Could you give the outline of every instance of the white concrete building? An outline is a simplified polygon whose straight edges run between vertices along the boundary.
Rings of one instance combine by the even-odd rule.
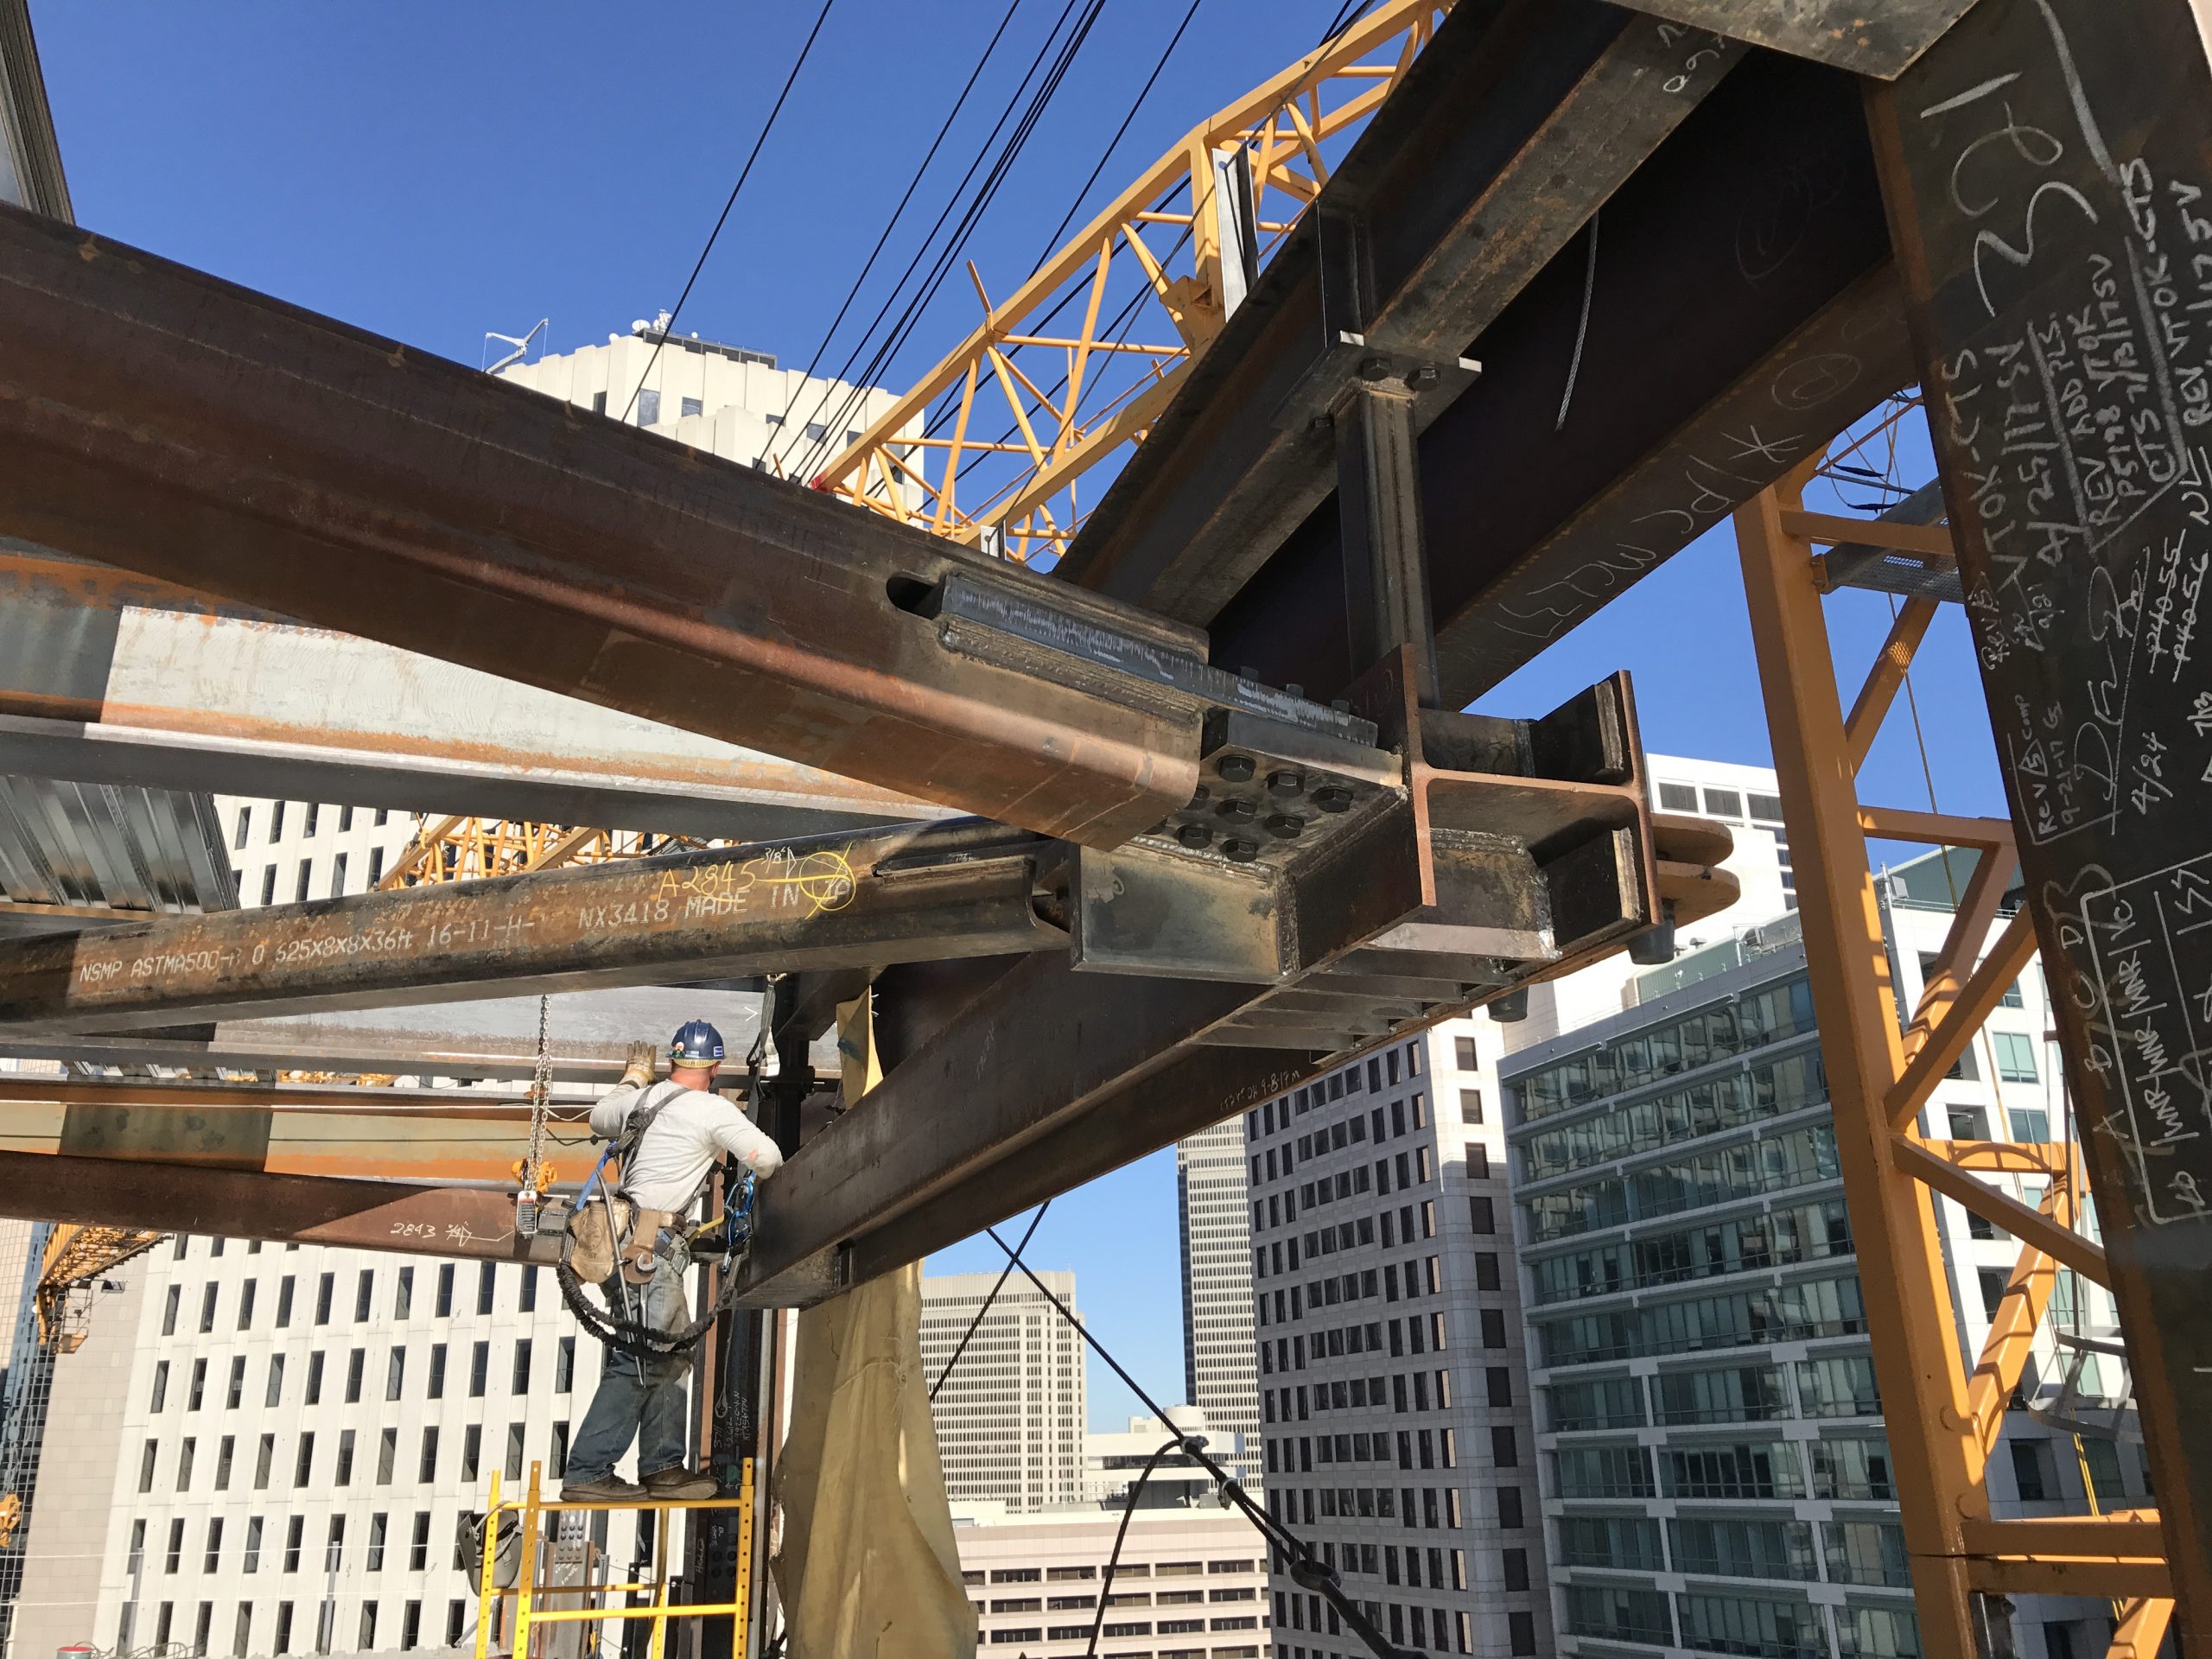
[[[1103,1659],[1257,1659],[1267,1651],[1266,1547],[1256,1528],[1238,1511],[1215,1508],[1141,1508],[1132,1514],[1110,1586],[1103,1576],[1122,1515],[1117,1509],[1081,1505],[1017,1515],[991,1504],[955,1505],[956,1539],[968,1592],[979,1614],[979,1649],[1039,1659],[1077,1659],[1087,1651],[1095,1623],[1103,1625],[1096,1652]]]
[[[1676,947],[1684,953],[1730,934],[1746,921],[1768,918],[1796,906],[1794,876],[1772,769],[1665,754],[1647,755],[1655,810],[1713,818],[1726,824],[1736,844],[1722,867],[1738,879],[1742,896],[1730,909],[1680,929]],[[1531,988],[1527,1019],[1504,1028],[1507,1052],[1618,1014],[1631,996],[1642,969],[1623,953],[1567,978]]]
[[[60,1359],[14,1633],[15,1651],[43,1654],[75,1641],[124,1649],[170,1643],[232,1656],[400,1651],[455,1645],[474,1630],[475,1601],[454,1560],[456,1517],[481,1507],[494,1469],[511,1484],[538,1460],[553,1480],[599,1374],[601,1350],[575,1331],[549,1270],[182,1236],[117,1271],[126,1293],[102,1301],[84,1347]]]
[[[629,335],[610,334],[606,346],[589,346],[502,368],[501,376],[607,417],[622,420],[686,444],[784,476],[810,478],[896,403],[896,394],[779,369],[774,355],[665,332],[665,320],[636,323]]]
[[[216,796],[217,810],[226,828],[241,905],[247,907],[302,902],[373,891],[423,827],[420,815],[388,810],[297,801]]]
[[[1186,1398],[1226,1443],[1233,1439],[1241,1449],[1234,1465],[1240,1478],[1255,1490],[1264,1482],[1258,1456],[1259,1399],[1252,1327],[1250,1222],[1242,1119],[1232,1118],[1179,1142],[1176,1149],[1181,1254]]]
[[[1125,1429],[1086,1432],[1084,1501],[1116,1509],[1126,1507],[1128,1496],[1149,1464],[1153,1467],[1138,1502],[1144,1507],[1193,1507],[1217,1501],[1218,1490],[1211,1472],[1196,1458],[1179,1449],[1160,1455],[1170,1437],[1203,1437],[1207,1453],[1232,1471],[1240,1465],[1243,1448],[1236,1436],[1211,1424],[1205,1412],[1192,1405],[1169,1406],[1166,1421],[1148,1415],[1127,1418]]]
[[[1011,1275],[976,1324],[1000,1275],[985,1273],[925,1277],[922,1282],[921,1349],[925,1375],[935,1385],[958,1351],[958,1358],[933,1402],[933,1417],[948,1494],[956,1502],[996,1502],[1014,1513],[1082,1501],[1084,1484],[1085,1379],[1083,1339],[1038,1289],[1018,1274]],[[1071,1272],[1039,1272],[1037,1278],[1074,1312],[1076,1288]]]

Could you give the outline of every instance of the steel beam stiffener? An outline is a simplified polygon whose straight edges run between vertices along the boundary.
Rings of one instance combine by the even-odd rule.
[[[1542,721],[1511,721],[1421,709],[1413,696],[1414,652],[1402,646],[1367,676],[1353,699],[1389,742],[1388,775],[1363,778],[1243,741],[1232,726],[1206,755],[1207,781],[1182,811],[1122,850],[1080,849],[1064,892],[1069,950],[950,969],[934,994],[902,984],[883,1082],[805,1144],[761,1194],[761,1219],[741,1299],[760,1305],[808,1304],[927,1253],[1282,1090],[1337,1058],[1618,950],[1667,912],[1691,920],[1732,900],[1735,882],[1711,864],[1729,845],[1719,825],[1651,819],[1626,677],[1603,682]],[[1268,824],[1283,818],[1271,857],[1235,861],[1219,853],[1222,825]]]
[[[2179,0],[1982,0],[1904,74],[1869,94],[1874,145],[1923,372],[1929,418],[2025,880],[2130,1355],[2185,1650],[2212,1638],[2212,859],[2203,802],[2212,764],[2212,688],[2201,630],[2212,535],[2212,95],[2202,9]]]

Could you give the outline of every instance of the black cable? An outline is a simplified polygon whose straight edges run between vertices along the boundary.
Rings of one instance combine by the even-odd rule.
[[[1064,22],[1079,2],[1084,8],[1078,20],[958,223],[951,238],[937,257],[931,273],[864,367],[849,380],[849,389],[833,421],[821,423],[822,436],[812,441],[797,471],[800,475],[810,472],[833,430],[840,429],[865,390],[912,334],[993,201],[1067,74],[1103,7],[1104,0],[1069,0],[1060,19]],[[827,387],[814,412],[819,413],[832,390]]]
[[[1015,1262],[1010,1260],[981,1306],[929,1391],[929,1400],[933,1402],[1013,1272]],[[1026,1249],[1050,1205],[1048,1198],[1033,1215],[1016,1249]]]
[[[1375,0],[1347,0],[1325,28],[1314,50],[1325,51],[1370,9]],[[1124,343],[1128,328],[1134,326],[1135,310],[1149,289],[1141,285],[1105,331],[1117,346]],[[948,395],[936,414],[925,421],[924,436],[935,436],[951,418],[958,402]],[[1079,208],[1082,198],[1104,168],[1104,156],[1077,196],[1076,205],[1071,208],[1039,263],[1039,267],[1048,258],[1060,234]],[[1082,289],[1078,285],[1071,288],[1050,310],[1031,325],[1034,331],[1048,326]],[[994,448],[981,448],[954,474],[956,485],[997,450]],[[1193,232],[1186,226],[1160,262],[1164,266],[1175,258]],[[1146,95],[1141,92],[1107,151],[1109,156]],[[1019,429],[1017,423],[1009,425],[994,442],[998,445],[1009,442]],[[1065,388],[1070,377],[1064,372],[1046,399]],[[1179,39],[1196,11],[1197,0],[1176,33]],[[1155,79],[1167,60],[1165,54],[1152,74]],[[1145,91],[1148,92],[1153,79],[1147,79]],[[1198,203],[1193,200],[1193,213],[1198,212]],[[1172,53],[1175,41],[1171,41],[1168,50]]]
[[[986,136],[927,232],[833,378],[859,384],[871,377],[864,373],[855,381],[852,373],[864,347],[887,318],[928,253],[1014,114],[1025,90],[1035,80],[1039,67],[1080,0],[1065,0],[1063,10],[1012,92],[990,132]],[[892,326],[893,337],[913,318],[916,304],[925,302],[920,296],[908,301]],[[810,414],[821,414],[830,393],[826,388]],[[804,471],[803,467],[786,470],[786,476]],[[962,239],[956,232],[955,252]],[[810,460],[811,451],[802,461]]]
[[[1379,1659],[1422,1659],[1422,1656],[1389,1643],[1342,1589],[1337,1571],[1249,1496],[1242,1483],[1206,1452],[1203,1437],[1192,1436],[1180,1443],[1212,1475],[1222,1491],[1288,1560],[1291,1576],[1300,1587],[1319,1594]],[[992,1227],[984,1230],[1059,1315],[1161,1422],[1168,1421],[1166,1411],[1151,1396]]]
[[[1023,0],[1012,0],[929,149],[916,168],[896,208],[885,224],[874,246],[809,362],[798,385],[795,385],[776,424],[783,428],[806,379],[810,379],[906,207]]]
[[[1032,271],[1040,268],[1059,245],[1060,238],[1080,209],[1088,192],[1097,181],[1198,10],[1204,0],[1193,0],[1090,175],[1079,189],[1062,220],[1049,237]]]
[[[1103,1573],[1093,1629],[1086,1651],[1086,1659],[1095,1659],[1110,1596],[1110,1590],[1130,1521],[1145,1486],[1159,1465],[1168,1453],[1180,1448],[1184,1441],[1179,1434],[1163,1443],[1148,1459],[1129,1492]]]
[[[674,308],[671,311],[621,418],[626,422],[669,335],[673,333],[678,317],[748,177],[801,70],[804,67],[836,0],[823,0],[823,7],[731,190]]]

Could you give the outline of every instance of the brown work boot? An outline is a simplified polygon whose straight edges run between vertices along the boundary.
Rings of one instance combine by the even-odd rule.
[[[719,1496],[719,1486],[714,1478],[677,1465],[647,1474],[644,1478],[645,1492],[649,1498],[660,1501],[693,1502],[712,1499]]]
[[[597,1479],[566,1482],[561,1489],[561,1501],[569,1503],[642,1501],[648,1496],[646,1489],[616,1474],[611,1473]]]

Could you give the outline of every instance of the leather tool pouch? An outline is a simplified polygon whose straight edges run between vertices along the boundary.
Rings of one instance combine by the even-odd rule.
[[[600,1285],[614,1271],[619,1245],[618,1237],[630,1235],[632,1205],[626,1198],[610,1198],[604,1202],[595,1197],[571,1218],[569,1229],[569,1263],[581,1282]],[[613,1211],[613,1228],[609,1222],[609,1207]]]
[[[658,1264],[658,1252],[663,1229],[675,1225],[677,1217],[672,1212],[640,1207],[635,1209],[619,1253],[625,1280],[634,1285],[642,1286],[651,1281]]]

